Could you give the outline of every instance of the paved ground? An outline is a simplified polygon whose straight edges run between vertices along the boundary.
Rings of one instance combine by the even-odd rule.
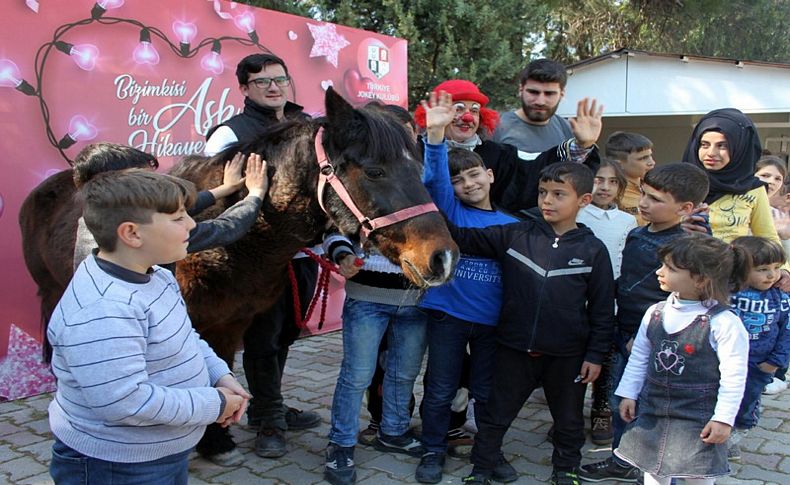
[[[339,333],[299,340],[292,348],[284,381],[284,394],[289,405],[320,412],[324,423],[317,429],[289,434],[289,454],[278,460],[260,459],[252,451],[254,433],[243,426],[236,427],[233,432],[248,461],[240,467],[222,468],[196,457],[190,462],[191,484],[308,484],[321,482],[332,394],[342,354],[342,345]],[[0,483],[39,484],[52,483],[47,471],[51,444],[46,412],[51,396],[45,395],[12,402],[0,403]],[[734,476],[719,480],[718,484],[790,484],[790,390],[777,396],[766,396],[764,413],[760,426],[742,443],[743,463],[733,465]],[[548,410],[539,397],[534,395],[506,437],[505,452],[522,477],[518,483],[546,483],[551,471],[550,462],[551,446],[545,438],[550,422]],[[416,458],[381,454],[369,449],[358,447],[356,455],[360,483],[378,484],[401,483],[415,483],[413,472],[418,462]],[[444,483],[458,484],[471,468],[464,460],[448,459]],[[584,450],[584,462],[596,461],[607,456],[608,448],[594,448],[588,443]],[[359,426],[366,425],[365,416]],[[242,370],[238,361],[237,370]]]

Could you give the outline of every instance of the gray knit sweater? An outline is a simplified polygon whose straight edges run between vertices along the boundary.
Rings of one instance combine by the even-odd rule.
[[[49,421],[52,432],[65,444],[85,455],[108,461],[131,463],[154,460],[190,449],[201,437],[207,424],[215,422],[220,414],[221,397],[212,384],[230,371],[193,329],[176,280],[169,271],[155,266],[145,276],[91,256],[81,263],[54,312],[48,327],[48,337],[53,347],[52,369],[57,379],[57,392],[49,408]]]
[[[393,264],[385,257],[373,249],[364,259],[364,264],[358,274],[346,281],[345,288],[346,295],[350,298],[357,300],[382,304],[405,306],[415,306],[424,292],[416,287],[405,277],[401,268]],[[357,247],[346,237],[338,233],[327,233],[324,239],[323,245],[324,253],[336,264],[346,253],[361,255],[361,250]]]

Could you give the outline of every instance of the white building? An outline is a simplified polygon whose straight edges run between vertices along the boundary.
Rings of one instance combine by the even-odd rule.
[[[577,101],[586,96],[597,98],[605,107],[603,133],[600,139],[601,147],[609,134],[615,131],[634,131],[645,135],[653,141],[655,157],[659,163],[680,160],[693,127],[703,114],[718,108],[734,107],[749,115],[757,126],[763,148],[775,154],[783,154],[786,160],[790,149],[790,64],[784,64],[688,55],[660,54],[629,49],[622,49],[568,66],[569,77],[565,96],[557,112],[564,117],[574,116]]]

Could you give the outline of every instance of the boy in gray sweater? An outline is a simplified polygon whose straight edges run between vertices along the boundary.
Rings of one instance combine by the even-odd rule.
[[[46,333],[53,347],[52,369],[57,379],[57,391],[49,409],[50,428],[55,436],[50,472],[56,483],[110,483],[120,474],[131,483],[188,483],[188,455],[210,423],[230,424],[239,421],[250,397],[223,363],[193,329],[176,280],[170,272],[156,265],[174,262],[186,256],[190,230],[196,225],[185,211],[196,195],[190,182],[142,170],[99,174],[82,188],[85,222],[99,246],[79,267],[54,312]]]

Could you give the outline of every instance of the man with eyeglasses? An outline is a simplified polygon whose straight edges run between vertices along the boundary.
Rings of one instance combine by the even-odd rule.
[[[250,393],[253,397],[247,410],[248,426],[256,429],[255,454],[267,458],[277,458],[287,454],[285,431],[306,429],[318,426],[322,420],[317,413],[290,408],[284,405],[281,389],[282,376],[289,348],[299,335],[299,329],[296,325],[291,291],[289,282],[288,287],[270,310],[256,316],[244,336],[243,365]],[[287,95],[292,82],[283,59],[271,54],[254,54],[241,59],[236,70],[240,91],[244,96],[244,108],[242,112],[208,131],[204,155],[214,155],[232,143],[251,141],[269,125],[287,119],[308,117],[301,106],[287,100]],[[306,309],[315,289],[317,264],[300,252],[293,262],[302,309]],[[215,461],[228,467],[241,463],[241,453],[222,453]]]
[[[273,54],[253,54],[242,59],[237,66],[236,73],[240,91],[244,96],[244,108],[242,112],[226,121],[210,129],[207,134],[207,141],[204,151],[205,155],[212,156],[236,141],[249,141],[255,137],[257,133],[270,124],[286,118],[307,116],[300,105],[288,101],[287,93],[291,85],[291,79],[284,61]]]

